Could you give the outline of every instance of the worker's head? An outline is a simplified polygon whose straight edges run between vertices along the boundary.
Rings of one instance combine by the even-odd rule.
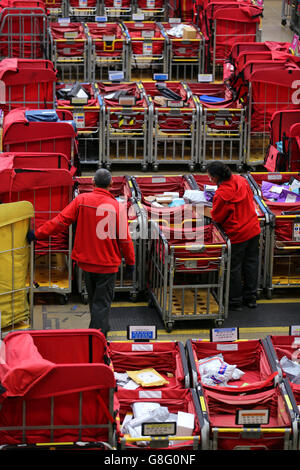
[[[210,163],[207,168],[208,173],[211,180],[214,184],[219,184],[230,179],[232,173],[231,172],[230,168],[222,162],[220,161],[215,161],[211,163]]]
[[[107,170],[103,168],[99,169],[98,169],[95,174],[93,179],[95,187],[104,189],[108,189],[111,185],[112,180],[112,176],[110,172]]]

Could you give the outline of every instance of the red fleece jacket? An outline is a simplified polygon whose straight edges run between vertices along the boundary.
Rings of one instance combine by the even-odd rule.
[[[232,175],[230,179],[221,183],[215,193],[213,200],[213,205],[211,213],[213,220],[220,224],[230,240],[232,244],[244,242],[252,238],[260,233],[260,226],[257,214],[256,214],[252,191],[246,179],[239,175]]]
[[[123,254],[126,264],[131,265],[135,265],[135,255],[133,243],[129,232],[127,214],[127,209],[126,204],[121,205],[109,191],[100,188],[96,188],[91,192],[79,194],[72,202],[55,217],[44,224],[36,230],[35,235],[37,239],[43,239],[59,231],[73,223],[77,222],[74,244],[72,252],[72,257],[83,270],[90,272],[110,273],[117,272],[121,263]]]

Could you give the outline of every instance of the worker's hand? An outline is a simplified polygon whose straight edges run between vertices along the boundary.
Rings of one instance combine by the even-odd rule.
[[[132,278],[135,266],[133,265],[126,265],[125,274],[125,276],[128,280],[128,278]]]
[[[28,230],[26,238],[27,238],[28,243],[32,243],[30,242],[35,241],[37,240],[35,236],[35,234],[33,230]]]

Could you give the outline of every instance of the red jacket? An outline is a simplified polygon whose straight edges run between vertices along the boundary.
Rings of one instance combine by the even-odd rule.
[[[232,175],[230,179],[221,183],[215,193],[213,200],[213,205],[211,213],[213,220],[220,224],[230,240],[232,244],[244,242],[252,238],[260,233],[260,226],[254,203],[252,191],[246,179],[239,175]]]
[[[91,192],[83,193],[74,198],[70,204],[55,217],[44,224],[36,230],[35,235],[37,239],[42,239],[58,232],[73,223],[77,221],[74,244],[72,252],[72,258],[77,261],[79,266],[84,270],[90,272],[110,273],[117,272],[121,263],[123,254],[126,264],[131,265],[135,265],[135,255],[133,243],[128,229],[127,208],[125,203],[121,205],[109,191],[100,188],[96,188]]]

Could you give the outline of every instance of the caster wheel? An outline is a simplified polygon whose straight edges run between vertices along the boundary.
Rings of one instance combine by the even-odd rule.
[[[204,173],[205,171],[206,173],[206,166],[202,165],[200,169],[200,171]]]
[[[189,168],[190,172],[193,172],[194,170],[194,165],[190,165]]]
[[[66,295],[60,295],[59,297],[59,301],[60,305],[65,305],[67,304],[69,299],[68,295],[64,294]]]
[[[136,302],[137,300],[137,293],[130,293],[130,299],[132,302]]]
[[[158,165],[154,165],[153,168],[154,171],[158,171]]]
[[[89,304],[88,303],[88,295],[86,294],[82,294],[81,297],[82,303],[85,305]]]
[[[266,295],[267,299],[272,299],[272,290],[271,289],[267,289]]]
[[[146,172],[148,167],[146,166],[148,165],[143,165],[142,167],[142,171],[145,172]]]
[[[286,26],[287,21],[285,20],[287,19],[283,19],[281,22],[282,27],[283,26]]]
[[[224,320],[215,320],[215,325],[218,327],[222,327],[222,326],[224,322]]]
[[[167,322],[166,329],[167,333],[171,333],[173,329],[173,323],[169,322],[168,324]]]
[[[154,307],[154,303],[152,298],[151,297],[148,301],[148,306],[149,308],[153,308]]]

